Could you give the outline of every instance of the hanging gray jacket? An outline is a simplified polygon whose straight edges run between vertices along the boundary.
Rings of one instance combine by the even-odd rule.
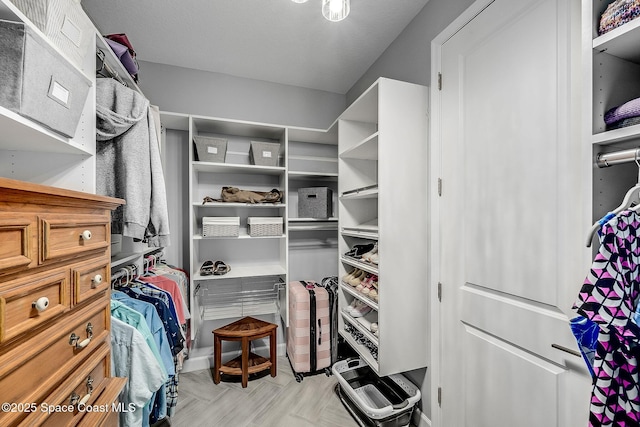
[[[126,204],[112,213],[112,233],[122,234],[138,240],[145,240],[152,246],[169,246],[169,225],[165,185],[154,121],[149,108],[149,102],[144,96],[112,79],[99,77],[96,84],[97,137],[96,156],[96,187],[99,194],[126,199]]]

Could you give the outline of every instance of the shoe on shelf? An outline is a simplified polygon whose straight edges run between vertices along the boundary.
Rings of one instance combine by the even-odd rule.
[[[354,298],[351,302],[350,305],[347,306],[342,310],[350,314],[353,309],[357,306],[360,301],[358,299]]]
[[[379,255],[380,254],[376,253],[372,255],[368,258],[368,261],[376,265],[378,265],[379,259]]]
[[[365,279],[368,273],[363,270],[359,270],[359,274],[357,275],[348,282],[351,286],[356,287]]]
[[[351,279],[352,279],[362,270],[360,270],[356,268],[349,273],[344,276],[343,275],[342,281],[346,283],[349,283]]]
[[[369,295],[372,289],[373,291],[377,285],[378,277],[375,275],[371,275],[369,279],[366,284],[361,291],[364,295]]]
[[[361,292],[366,288],[369,286],[369,282],[373,279],[374,275],[370,273],[368,273],[364,279],[356,286],[356,290],[360,292]]]
[[[368,244],[365,244],[355,245],[347,252],[343,255],[350,257],[354,257],[358,258],[362,256],[363,254],[368,252],[371,251],[374,246],[373,242]]]
[[[368,294],[367,294],[369,298],[370,298],[375,301],[378,302],[378,293],[376,289],[374,287],[372,290],[371,288]]]
[[[370,326],[370,331],[376,333],[374,332],[378,331],[378,323],[376,322],[372,322]]]
[[[369,252],[365,253],[361,256],[361,260],[365,261],[366,262],[371,262],[370,259],[371,256],[378,253],[378,245],[377,241],[374,245],[374,246]]]
[[[361,305],[351,310],[350,315],[355,318],[364,316],[365,315],[369,313],[372,309],[372,308],[365,303],[363,302]]]

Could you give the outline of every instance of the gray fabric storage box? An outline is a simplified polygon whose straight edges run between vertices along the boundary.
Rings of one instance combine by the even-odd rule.
[[[227,139],[207,136],[194,136],[194,141],[196,148],[199,161],[212,162],[220,162],[224,164],[227,147]]]
[[[74,0],[11,0],[13,4],[43,32],[47,38],[79,68],[84,70],[87,57],[91,50],[91,46],[95,46],[95,38],[96,30],[92,22],[82,8],[80,1]]]
[[[253,165],[268,166],[278,166],[278,160],[280,148],[280,143],[274,143],[258,141],[251,141],[250,154],[250,160]]]
[[[33,32],[30,28],[19,22],[0,20],[0,80],[0,105],[25,117],[35,121],[67,137],[73,137],[82,114],[91,83],[85,76],[68,62],[45,41]]]
[[[312,187],[308,188],[298,188],[298,216],[301,218],[331,218],[333,211],[332,201],[333,195],[333,191],[327,187]]]

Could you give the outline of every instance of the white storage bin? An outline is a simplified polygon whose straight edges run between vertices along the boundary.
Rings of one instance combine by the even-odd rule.
[[[332,371],[338,381],[337,391],[343,403],[347,408],[353,417],[367,425],[373,425],[377,427],[397,427],[410,425],[411,417],[415,405],[421,398],[420,390],[402,374],[396,374],[385,377],[378,377],[372,369],[360,358],[352,358],[337,362],[332,366]]]
[[[202,221],[203,237],[235,237],[239,236],[239,229],[240,221],[239,217],[203,217]]]
[[[90,52],[91,46],[95,46],[95,37],[96,31],[95,27],[82,8],[80,2],[76,0],[11,0],[19,10],[29,18],[51,41],[55,45],[80,69],[84,69],[85,60]]]
[[[25,117],[35,121],[67,137],[74,136],[83,111],[91,83],[84,75],[67,61],[29,27],[20,22],[16,22],[0,20],[0,75],[0,105]]]
[[[227,139],[207,136],[194,136],[194,141],[196,148],[199,161],[210,162],[217,162],[224,163],[227,149]]]
[[[283,233],[283,217],[249,217],[247,221],[249,234],[251,237],[272,236],[281,236]]]
[[[250,159],[252,164],[263,166],[278,166],[278,162],[280,147],[280,143],[274,143],[258,141],[251,141],[250,152]]]

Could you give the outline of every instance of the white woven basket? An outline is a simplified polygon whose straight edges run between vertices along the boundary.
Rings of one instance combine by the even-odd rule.
[[[283,217],[249,217],[247,220],[249,234],[251,237],[274,236],[281,236],[283,233]]]
[[[239,236],[239,217],[203,217],[202,223],[203,225],[203,231],[202,233],[203,237],[235,237]]]

